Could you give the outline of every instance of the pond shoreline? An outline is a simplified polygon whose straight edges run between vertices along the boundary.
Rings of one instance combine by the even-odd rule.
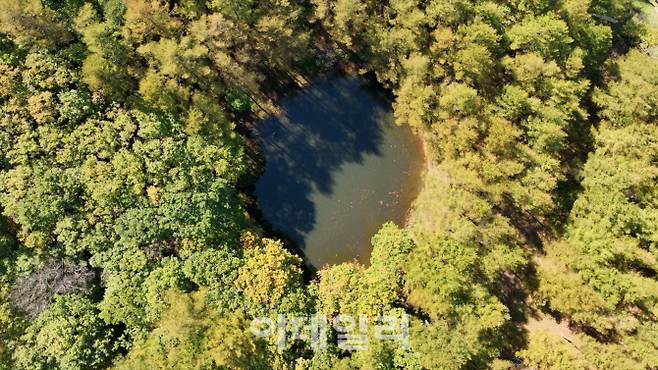
[[[267,163],[264,157],[262,144],[254,133],[254,128],[263,120],[253,121],[249,134],[243,136],[247,145],[251,151],[249,155],[251,163],[250,170],[241,181],[239,190],[244,202],[247,217],[258,231],[265,236],[282,240],[286,248],[293,252],[304,260],[304,274],[307,281],[316,278],[317,269],[311,265],[304,250],[290,237],[284,233],[276,230],[274,226],[267,220],[260,207],[256,195],[256,185],[263,174]],[[388,104],[392,104],[393,98],[392,92],[377,81],[373,73],[368,73],[362,76],[357,73],[358,67],[354,62],[335,63],[332,68],[320,71],[311,77],[303,77],[309,83],[293,85],[291,89],[279,93],[275,106],[280,109],[284,106],[280,105],[287,99],[291,99],[301,93],[311,85],[320,81],[343,77],[358,77],[365,80],[367,86],[371,86],[375,94],[381,96]],[[424,187],[426,177],[430,163],[425,135],[422,129],[410,128],[416,145],[421,155],[422,165],[420,174],[414,177],[412,182],[416,188],[411,190],[413,197],[402,218],[399,222],[401,227],[407,227],[410,223],[415,201]],[[275,116],[281,114],[281,110],[273,115]],[[364,258],[369,259],[369,251],[368,255]],[[368,248],[372,247],[368,243]]]
[[[425,190],[428,178],[429,175],[434,165],[429,150],[429,141],[426,136],[428,135],[424,128],[414,128],[414,135],[418,138],[419,144],[423,158],[424,166],[423,170],[420,175],[419,183],[419,187],[409,209],[408,210],[403,223],[400,227],[409,230],[413,225],[414,220],[413,218],[416,207],[416,203],[419,197]]]

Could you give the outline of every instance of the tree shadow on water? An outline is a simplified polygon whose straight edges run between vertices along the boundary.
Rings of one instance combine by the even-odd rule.
[[[315,82],[312,86],[283,101],[281,114],[270,118],[258,125],[254,135],[260,143],[266,163],[263,174],[257,182],[255,194],[262,214],[275,230],[282,232],[296,243],[298,248],[305,250],[305,236],[316,227],[316,208],[312,198],[314,192],[331,196],[335,186],[334,176],[341,166],[348,163],[362,163],[364,155],[381,155],[380,150],[384,137],[384,117],[390,113],[384,100],[365,87],[366,81],[353,77],[328,77]]]

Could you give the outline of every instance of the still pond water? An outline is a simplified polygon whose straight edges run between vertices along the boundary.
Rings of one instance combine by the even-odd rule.
[[[424,162],[422,147],[419,140],[408,127],[394,125],[390,103],[381,92],[361,78],[340,76],[319,79],[309,87],[282,102],[282,113],[259,124],[255,134],[261,144],[266,163],[263,174],[256,184],[256,195],[259,207],[265,219],[277,231],[287,236],[303,251],[307,264],[319,269],[324,265],[356,260],[367,263],[372,249],[370,239],[384,222],[391,221],[402,224],[419,189]]]

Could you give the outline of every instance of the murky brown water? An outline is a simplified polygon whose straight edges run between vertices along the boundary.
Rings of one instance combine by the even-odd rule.
[[[407,128],[394,125],[390,104],[362,79],[355,77],[335,77],[320,79],[297,95],[282,102],[282,113],[261,123],[256,134],[261,141],[266,161],[265,172],[256,185],[257,200],[264,217],[277,230],[294,240],[305,254],[307,263],[319,269],[324,265],[356,260],[367,263],[372,248],[369,240],[384,222],[393,221],[399,224],[403,223],[409,209],[419,190],[424,161],[420,140]]]

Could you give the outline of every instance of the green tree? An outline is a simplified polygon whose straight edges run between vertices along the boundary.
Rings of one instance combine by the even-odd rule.
[[[413,244],[407,233],[392,223],[386,223],[372,239],[373,250],[368,267],[355,263],[345,263],[325,268],[319,272],[319,281],[317,287],[320,311],[327,315],[346,314],[358,315],[363,314],[373,318],[384,314],[393,308],[402,298],[403,274],[402,266]]]
[[[525,365],[540,369],[563,370],[577,368],[584,369],[592,368],[593,367],[585,361],[577,348],[562,338],[557,338],[545,332],[539,331],[531,333],[529,340],[528,348],[521,351],[517,354],[523,359]]]
[[[219,314],[206,303],[203,291],[192,294],[188,294],[172,291],[168,294],[167,303],[169,307],[153,331],[143,340],[138,342],[125,358],[118,360],[114,369],[148,369],[155,368],[188,369],[203,369],[216,367],[230,369],[265,369],[273,354],[269,352],[266,342],[251,333],[248,319],[238,311],[225,316]]]
[[[235,281],[235,285],[249,301],[256,306],[255,311],[264,314],[271,310],[276,312],[276,308],[285,312],[303,312],[306,304],[303,297],[304,288],[302,281],[301,259],[284,248],[283,244],[279,241],[265,238],[261,239],[250,233],[243,235],[243,243],[245,250],[245,257],[243,265],[239,268],[237,277]]]
[[[657,154],[655,117],[652,112],[656,105],[650,93],[656,88],[649,83],[655,77],[649,71],[655,71],[658,64],[649,57],[636,52],[631,52],[614,63],[617,74],[602,88],[597,90],[594,99],[600,108],[601,123],[595,135],[595,146],[582,171],[582,190],[574,204],[564,240],[550,244],[539,266],[540,288],[538,293],[543,302],[578,326],[588,328],[595,336],[579,335],[579,344],[589,367],[603,368],[607,367],[646,368],[657,347],[655,341],[644,339],[656,329],[653,321],[658,301],[658,281],[654,278],[658,267],[655,260],[656,229],[655,187],[657,171],[655,165]],[[549,361],[555,368],[569,366],[567,361],[573,361],[573,355],[542,353],[534,347],[528,349],[528,361]],[[624,358],[623,364],[613,362],[615,357]],[[606,338],[618,338],[612,342]]]
[[[12,36],[17,43],[28,46],[55,48],[64,45],[73,40],[73,36],[67,28],[67,25],[61,20],[56,11],[48,7],[44,6],[41,0],[32,0],[17,2],[9,0],[3,0],[0,4],[0,32],[6,33]]]
[[[73,369],[91,369],[106,365],[113,355],[112,343],[114,335],[113,329],[105,324],[99,317],[95,305],[87,298],[75,295],[57,297],[55,302],[48,310],[43,312],[26,330],[25,334],[21,337],[14,354],[15,366],[20,369],[48,368]]]

